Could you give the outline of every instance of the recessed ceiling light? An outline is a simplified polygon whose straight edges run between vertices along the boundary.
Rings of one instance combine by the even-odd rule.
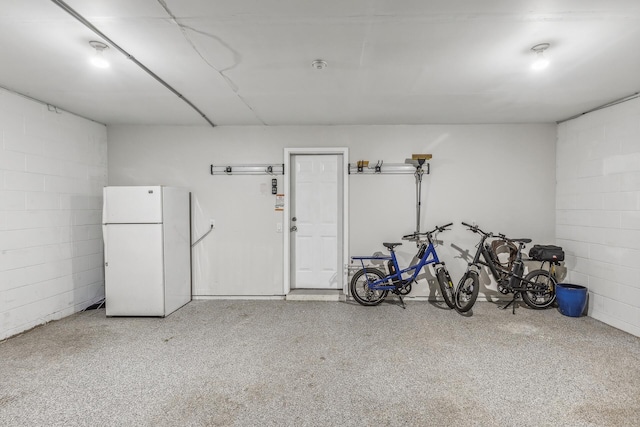
[[[99,68],[108,68],[110,65],[103,55],[103,51],[109,48],[105,43],[98,41],[90,41],[89,43],[96,51],[95,55],[91,58],[90,62],[95,66]]]
[[[550,43],[542,43],[534,46],[530,49],[536,53],[536,57],[535,61],[531,64],[532,69],[537,70],[541,70],[547,68],[549,64],[549,60],[544,56],[544,51],[550,47]]]
[[[317,60],[312,61],[311,65],[313,69],[321,70],[325,69],[327,66],[327,62],[323,60],[319,59],[315,59]]]

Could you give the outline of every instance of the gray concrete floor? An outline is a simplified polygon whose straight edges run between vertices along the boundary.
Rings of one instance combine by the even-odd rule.
[[[515,316],[491,303],[478,303],[472,316],[465,317],[429,302],[409,301],[405,311],[391,301],[376,307],[363,307],[351,302],[251,301],[194,301],[166,318],[105,318],[104,310],[87,311],[38,328],[0,343],[0,425],[7,426],[158,426],[333,426],[434,426],[455,425],[502,426],[631,426],[640,424],[640,339],[588,318],[571,318],[560,315],[555,308],[539,312],[519,307]]]

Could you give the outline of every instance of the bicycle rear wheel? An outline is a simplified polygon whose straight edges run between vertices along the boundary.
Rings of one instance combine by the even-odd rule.
[[[555,289],[557,283],[554,277],[546,270],[541,269],[530,272],[524,279],[528,282],[523,282],[527,290],[520,292],[525,303],[530,307],[534,309],[543,309],[552,305],[556,298]]]
[[[469,311],[473,306],[477,298],[479,291],[479,280],[477,272],[473,271],[467,271],[458,284],[455,294],[455,304],[458,311],[463,313]]]
[[[359,304],[366,306],[374,306],[380,304],[386,297],[389,291],[385,290],[377,290],[369,288],[369,283],[382,279],[387,276],[381,271],[374,268],[364,268],[355,273],[350,283],[350,289],[351,295]]]
[[[440,289],[445,302],[450,309],[456,308],[456,304],[454,300],[455,289],[449,274],[445,267],[441,267],[437,269],[436,274]]]

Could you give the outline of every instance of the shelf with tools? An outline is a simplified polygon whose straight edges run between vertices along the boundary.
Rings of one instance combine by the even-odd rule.
[[[375,164],[367,160],[360,160],[355,163],[349,163],[349,174],[414,174],[418,173],[423,174],[429,174],[430,170],[429,163],[426,161],[432,158],[432,154],[413,154],[411,159],[406,159],[404,163],[385,163],[381,160],[378,160]]]

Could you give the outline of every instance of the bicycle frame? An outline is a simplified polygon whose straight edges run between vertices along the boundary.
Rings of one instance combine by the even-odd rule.
[[[480,284],[479,280],[482,267],[487,267],[497,284],[499,292],[503,294],[513,293],[513,297],[509,303],[501,308],[506,308],[512,305],[514,315],[517,299],[522,298],[527,305],[534,309],[541,309],[549,307],[555,299],[554,287],[557,281],[552,274],[551,263],[548,271],[543,269],[544,263],[537,269],[527,272],[523,255],[523,251],[527,243],[531,243],[532,239],[526,238],[510,239],[503,235],[484,232],[478,226],[462,222],[471,231],[481,235],[473,261],[469,263],[466,271],[459,283],[455,295],[457,309],[462,312],[467,312],[473,307],[478,295]],[[498,257],[497,248],[503,242],[509,242],[509,246],[517,245],[516,255],[509,249],[509,264],[503,265]],[[492,243],[490,248],[486,241],[492,238],[502,239]]]
[[[437,255],[434,245],[430,238],[427,238],[427,243],[422,242],[417,253],[424,252],[418,263],[401,270],[399,267],[395,251],[392,249],[389,256],[353,256],[352,260],[359,260],[364,270],[364,260],[375,260],[392,261],[393,265],[395,269],[395,273],[388,275],[381,279],[374,281],[368,283],[369,288],[373,290],[393,290],[397,287],[393,282],[400,282],[406,280],[410,283],[415,281],[420,271],[427,265],[434,264],[442,264]],[[414,270],[409,278],[403,280],[402,275]],[[393,284],[384,284],[390,281]],[[369,280],[367,276],[367,281]]]
[[[503,268],[496,266],[490,252],[487,248],[485,243],[487,238],[492,236],[482,234],[478,249],[474,257],[473,261],[469,263],[469,267],[474,266],[480,270],[480,266],[484,266],[488,267],[496,282],[500,284],[508,278],[511,273]],[[484,257],[484,261],[479,258]]]
[[[536,284],[526,279],[523,274],[514,274],[513,269],[508,270],[496,264],[494,259],[485,243],[487,238],[496,237],[504,238],[504,235],[495,236],[488,234],[481,234],[481,239],[477,250],[473,260],[469,265],[468,269],[473,266],[480,270],[481,266],[486,266],[495,279],[497,284],[502,286],[508,290],[500,293],[509,293],[520,292],[528,290],[527,285],[531,285],[535,286]],[[522,262],[522,248],[520,245],[518,249],[517,261]],[[484,260],[481,260],[481,255]]]

